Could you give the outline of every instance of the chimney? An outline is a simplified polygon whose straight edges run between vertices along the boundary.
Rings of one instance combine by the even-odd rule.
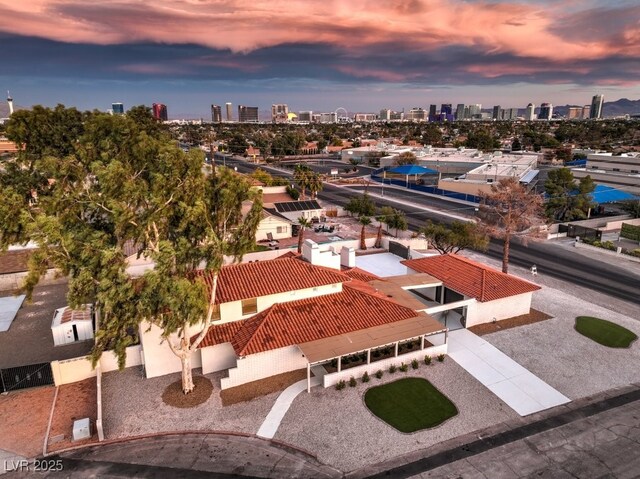
[[[304,241],[302,249],[302,255],[305,260],[312,264],[319,264],[319,258],[320,252],[318,244],[310,239]]]
[[[340,253],[341,261],[342,266],[351,268],[356,266],[355,255],[355,250],[353,247],[349,247],[343,246]]]

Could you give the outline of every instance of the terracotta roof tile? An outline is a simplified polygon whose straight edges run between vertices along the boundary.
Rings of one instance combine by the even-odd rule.
[[[347,268],[349,267],[342,267],[341,272],[353,279],[365,282],[373,281],[381,279],[377,276],[364,270],[357,267]]]
[[[278,259],[231,265],[224,266],[220,272],[215,302],[218,304],[269,295],[351,281],[349,277],[334,269],[313,265],[295,258]],[[211,288],[211,276],[201,271],[197,272],[205,281]]]
[[[239,357],[325,338],[416,317],[416,312],[393,301],[352,287],[347,283],[342,292],[274,305],[249,319],[235,322],[242,325],[233,335],[231,343]],[[231,326],[221,325],[212,327],[200,347],[216,344],[224,334],[216,329]]]
[[[476,298],[479,302],[485,302],[539,290],[539,286],[511,275],[503,273],[480,263],[459,255],[447,254],[424,258],[401,261],[403,264],[414,270],[432,275],[443,282],[445,286],[467,296]]]

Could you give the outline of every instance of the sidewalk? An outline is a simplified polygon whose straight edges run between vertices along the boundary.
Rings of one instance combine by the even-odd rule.
[[[449,356],[521,416],[532,414],[562,404],[568,403],[570,399],[560,393],[525,368],[483,339],[466,329],[461,329],[450,332],[449,337]]]

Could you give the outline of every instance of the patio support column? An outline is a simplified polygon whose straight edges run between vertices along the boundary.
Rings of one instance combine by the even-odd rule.
[[[371,362],[371,349],[368,349],[367,352],[367,364],[370,364]]]
[[[440,304],[444,304],[445,288],[444,283],[441,287],[440,298]]]
[[[342,356],[338,357],[337,370],[337,372],[341,372],[341,357]]]
[[[310,374],[311,372],[310,367],[311,367],[309,362],[307,365],[307,392],[310,393],[311,387]]]
[[[395,342],[395,357],[399,356],[398,355],[398,348],[399,342]]]
[[[444,343],[447,344],[448,339],[448,335],[449,329],[447,329],[449,328],[445,329],[445,338]]]
[[[421,337],[421,350],[424,350],[424,345],[425,337],[423,334]]]

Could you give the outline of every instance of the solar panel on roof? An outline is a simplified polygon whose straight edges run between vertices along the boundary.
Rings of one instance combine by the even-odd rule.
[[[275,204],[276,210],[279,212],[295,212],[309,210],[317,210],[321,208],[316,200],[304,200],[306,201],[284,202]]]

